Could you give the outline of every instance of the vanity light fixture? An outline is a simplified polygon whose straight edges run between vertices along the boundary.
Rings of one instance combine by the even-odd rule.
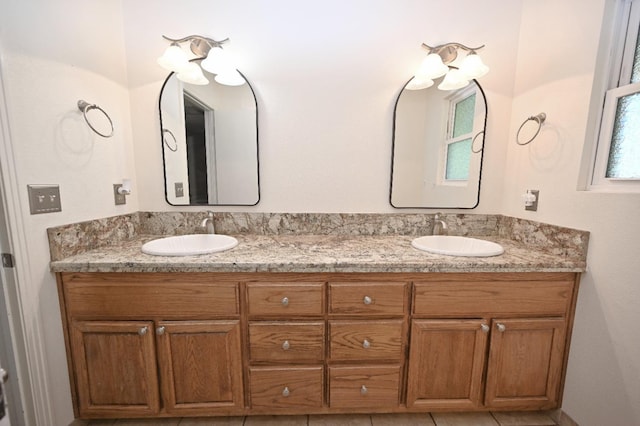
[[[203,69],[215,75],[214,80],[223,85],[236,86],[244,84],[245,80],[236,69],[227,51],[223,50],[222,45],[230,40],[227,38],[220,41],[197,35],[193,35],[178,39],[173,39],[163,35],[163,38],[171,42],[171,44],[157,61],[159,65],[169,71],[175,72],[178,79],[184,82],[197,85],[206,85],[210,81],[203,75]],[[200,66],[194,62],[190,61],[190,56],[179,44],[188,42],[195,59],[202,59]]]
[[[489,70],[476,51],[484,47],[484,45],[477,47],[468,47],[459,43],[454,42],[432,47],[423,42],[422,47],[430,52],[422,63],[413,79],[405,87],[410,90],[420,90],[431,86],[435,83],[433,80],[444,76],[443,80],[437,87],[442,90],[454,90],[467,86],[470,80],[484,76]],[[459,51],[464,51],[468,53],[462,60],[458,60]]]

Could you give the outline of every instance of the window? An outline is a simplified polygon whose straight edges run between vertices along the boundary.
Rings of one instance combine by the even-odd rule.
[[[472,141],[474,126],[476,95],[475,90],[466,90],[456,93],[450,100],[450,109],[447,132],[445,142],[445,157],[444,178],[445,182],[466,182],[469,177],[472,149]]]
[[[595,160],[592,174],[591,187],[596,189],[640,191],[640,119],[640,48],[640,0],[624,0],[620,2],[622,7],[618,22],[619,34],[614,40],[619,51],[612,61],[611,78],[608,89],[605,95]]]

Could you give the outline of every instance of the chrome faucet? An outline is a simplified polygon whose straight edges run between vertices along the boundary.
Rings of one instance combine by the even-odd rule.
[[[434,216],[432,230],[432,235],[446,235],[448,232],[448,227],[446,223],[441,217],[442,213],[436,213]]]
[[[207,234],[215,234],[214,221],[214,214],[211,210],[206,213],[208,214],[207,218],[204,219],[201,224],[201,227],[205,229]]]

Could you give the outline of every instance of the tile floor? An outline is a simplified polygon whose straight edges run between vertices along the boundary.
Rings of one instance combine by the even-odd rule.
[[[76,420],[68,426],[552,426],[557,425],[547,412],[484,412],[482,413],[442,413],[418,414],[326,415],[292,416],[257,416],[235,417],[189,418],[155,419],[138,419],[98,420],[86,421]]]

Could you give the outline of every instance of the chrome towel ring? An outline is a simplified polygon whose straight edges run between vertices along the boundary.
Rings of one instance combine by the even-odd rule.
[[[163,141],[165,145],[170,151],[175,152],[176,152],[178,148],[178,144],[175,135],[168,129],[164,128],[162,129],[163,135]],[[165,133],[169,134],[173,140],[174,147],[171,146],[168,142],[166,136],[165,138]]]
[[[114,130],[113,122],[109,116],[102,108],[95,104],[90,104],[83,100],[79,100],[77,104],[78,108],[82,113],[87,124],[94,132],[100,136],[105,138],[109,138],[113,136]],[[111,128],[110,132],[107,134],[102,133],[95,128],[87,117],[87,113],[94,109],[96,109],[103,113],[103,114],[107,119]]]
[[[535,139],[539,133],[541,129],[542,125],[546,119],[546,114],[543,112],[535,116],[531,116],[526,119],[521,125],[517,132],[516,141],[518,145],[527,145]],[[535,121],[538,123],[538,127],[535,133],[528,141],[524,142],[520,142],[520,133],[524,125],[529,121]]]

